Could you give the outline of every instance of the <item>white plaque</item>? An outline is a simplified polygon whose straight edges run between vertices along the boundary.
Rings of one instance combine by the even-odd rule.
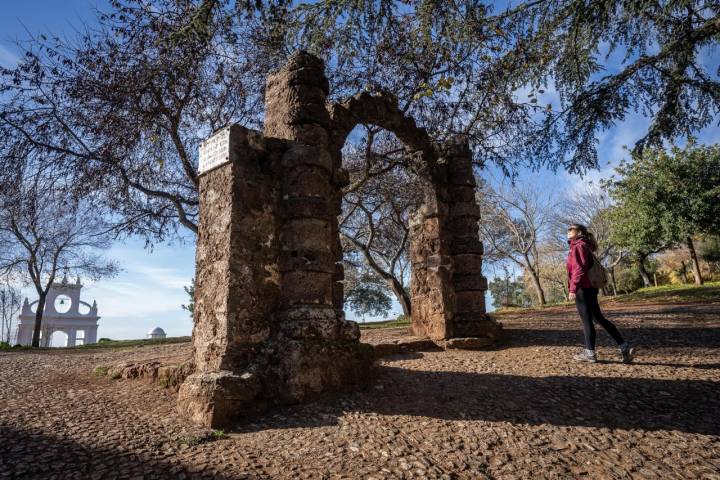
[[[198,173],[201,174],[213,169],[225,163],[230,161],[230,126],[220,130],[210,137],[201,142],[199,150],[199,169]]]

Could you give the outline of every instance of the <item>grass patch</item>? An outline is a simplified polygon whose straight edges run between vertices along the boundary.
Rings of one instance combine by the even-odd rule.
[[[406,316],[402,315],[396,319],[379,322],[375,322],[360,324],[359,325],[361,329],[372,329],[393,328],[407,326],[411,325],[411,318]]]
[[[643,288],[627,294],[614,297],[610,297],[605,301],[610,301],[622,303],[631,302],[683,303],[686,302],[715,302],[720,301],[720,282],[708,282],[703,285],[697,286],[693,284],[667,285]]]
[[[561,302],[557,303],[549,303],[545,305],[540,305],[529,307],[502,307],[497,309],[492,312],[487,312],[493,315],[498,315],[516,313],[530,311],[539,310],[562,307],[570,305],[574,305],[574,302]]]
[[[117,348],[136,347],[166,344],[186,343],[191,341],[191,336],[183,336],[181,337],[170,337],[163,339],[146,339],[124,340],[113,340],[104,338],[93,344],[80,345],[73,347],[35,347],[24,345],[13,345],[10,350],[66,350],[85,349],[108,348]]]
[[[96,376],[107,376],[109,368],[108,366],[97,366],[93,371]]]
[[[73,348],[85,349],[86,348],[117,348],[130,347],[145,346],[165,344],[185,343],[191,341],[191,336],[183,336],[181,337],[170,337],[162,339],[147,339],[125,340],[118,340],[102,339],[97,343],[78,346]]]
[[[639,289],[633,292],[616,296],[600,296],[600,304],[609,303],[661,303],[668,304],[692,302],[720,302],[720,282],[708,282],[701,286],[697,286],[693,284],[675,285],[664,285],[656,287],[650,287]],[[574,306],[574,302],[564,302],[524,308],[516,307],[509,307],[498,309],[490,314],[494,316],[501,316],[505,314],[509,314],[536,311],[556,307]]]

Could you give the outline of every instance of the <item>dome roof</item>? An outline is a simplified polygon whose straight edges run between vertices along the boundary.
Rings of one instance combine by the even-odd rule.
[[[155,328],[149,331],[148,334],[151,335],[156,334],[160,334],[164,335],[165,333],[165,332],[162,328],[158,327],[155,327]]]

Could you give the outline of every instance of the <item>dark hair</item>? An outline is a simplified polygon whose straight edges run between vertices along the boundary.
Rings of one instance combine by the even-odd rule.
[[[581,224],[576,223],[569,225],[568,230],[574,229],[580,232],[581,236],[586,238],[590,243],[590,247],[593,252],[597,249],[597,242],[593,234],[588,231],[587,227]]]
[[[570,225],[569,224],[568,230],[572,230],[571,229],[579,231],[582,235],[588,236],[589,234],[587,227],[581,224],[575,223]]]

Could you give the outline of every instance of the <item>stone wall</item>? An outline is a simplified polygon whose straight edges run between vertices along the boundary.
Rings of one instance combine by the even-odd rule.
[[[449,239],[449,252],[451,256],[453,268],[451,285],[455,296],[455,307],[450,334],[445,346],[466,348],[488,346],[498,339],[500,328],[485,312],[485,293],[487,289],[487,280],[481,273],[482,265],[483,246],[479,238],[478,223],[480,219],[479,208],[475,197],[476,185],[472,164],[472,158],[467,139],[460,136],[449,140],[443,145],[442,155],[447,173],[448,215],[446,233]]]
[[[488,283],[481,273],[483,248],[478,235],[479,208],[475,198],[476,185],[473,171],[471,152],[466,138],[458,136],[437,147],[438,160],[427,174],[424,189],[425,203],[412,219],[410,251],[411,264],[412,330],[415,335],[427,336],[443,347],[478,348],[492,344],[498,337],[501,328],[485,313],[485,293]]]
[[[373,352],[360,345],[358,324],[346,321],[336,299],[337,215],[339,211],[339,188],[328,147],[329,116],[324,106],[327,87],[322,62],[308,55],[296,55],[281,71],[267,79],[265,135],[235,125],[231,129],[231,162],[200,175],[200,219],[196,259],[195,325],[193,335],[195,373],[187,378],[179,390],[179,413],[197,424],[216,427],[274,404],[304,401],[324,392],[360,381],[368,372]]]

